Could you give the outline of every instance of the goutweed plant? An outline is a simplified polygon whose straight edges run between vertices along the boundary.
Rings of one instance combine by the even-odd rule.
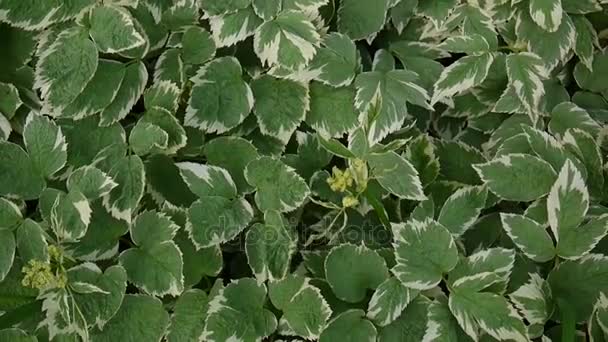
[[[608,0],[0,0],[0,341],[215,342],[295,341],[316,340],[323,342],[608,341],[608,91]]]

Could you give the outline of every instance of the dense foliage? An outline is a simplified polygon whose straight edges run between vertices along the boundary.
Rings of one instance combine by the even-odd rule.
[[[608,341],[608,62],[608,0],[0,0],[0,341],[219,341],[397,341]]]

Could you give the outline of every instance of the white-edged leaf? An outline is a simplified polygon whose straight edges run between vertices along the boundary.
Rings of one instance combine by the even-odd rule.
[[[489,190],[502,199],[513,201],[521,201],[526,202],[535,200],[549,193],[553,184],[558,177],[550,164],[534,156],[522,154],[507,154],[486,163],[473,165],[483,182],[487,185]]]
[[[246,237],[245,248],[248,262],[256,278],[259,282],[263,282],[267,280],[281,280],[287,275],[291,262],[292,255],[296,250],[296,242],[295,237],[289,226],[286,226],[280,213],[276,211],[269,210],[264,213],[264,223],[258,223],[252,226],[247,233]]]
[[[465,233],[469,228],[473,226],[482,210],[485,206],[488,192],[486,187],[481,186],[473,187],[472,186],[459,189],[446,200],[439,214],[437,221],[449,230],[452,235],[457,237]]]
[[[378,286],[368,304],[367,315],[368,318],[376,323],[380,326],[385,326],[391,323],[398,318],[406,307],[417,295],[419,291],[405,287],[397,278],[391,277]]]
[[[307,84],[286,79],[279,79],[268,75],[264,75],[252,81],[251,86],[255,100],[254,112],[261,132],[266,135],[272,136],[278,138],[283,144],[287,143],[296,129],[304,119],[306,114],[310,107],[310,102]]]
[[[551,237],[547,232],[544,226],[529,218],[521,215],[501,213],[500,215],[503,228],[516,246],[529,258],[538,262],[546,262],[552,260],[555,256],[555,249]]]
[[[305,14],[295,11],[287,11],[279,14],[271,20],[264,23],[256,30],[254,37],[254,50],[264,65],[274,66],[276,65],[293,70],[297,70],[303,67],[312,60],[320,43],[320,37],[312,23]]]
[[[138,33],[134,26],[133,19],[127,10],[121,7],[113,6],[99,6],[92,9],[89,18],[90,29],[89,33],[100,51],[106,53],[115,53],[131,49],[141,45],[145,43],[145,39]]]
[[[432,105],[446,98],[450,98],[454,95],[459,94],[473,87],[480,85],[487,77],[491,66],[495,58],[495,53],[484,53],[484,54],[473,56],[467,56],[459,59],[443,70],[439,78],[434,85],[434,89],[431,101]]]
[[[428,219],[424,221],[417,221],[413,220],[406,223],[393,224],[392,228],[395,236],[394,249],[395,247],[396,266],[390,271],[407,287],[419,290],[427,290],[433,288],[441,282],[443,275],[452,270],[458,262],[458,253],[456,245],[449,231],[440,224],[435,221]]]
[[[309,195],[310,191],[305,181],[293,169],[277,159],[267,156],[263,156],[248,163],[245,172],[245,177],[248,183],[256,188],[255,201],[259,209],[263,211],[270,210],[277,210],[281,212],[289,212],[294,210],[302,204]]]
[[[221,57],[210,62],[201,67],[192,79],[194,84],[186,111],[184,122],[186,126],[196,127],[208,133],[223,133],[239,125],[250,112],[254,104],[254,99],[250,86],[242,79],[242,69],[238,60],[233,57]]]
[[[563,13],[561,0],[530,0],[530,15],[534,22],[544,29],[550,32],[556,32],[561,23]]]

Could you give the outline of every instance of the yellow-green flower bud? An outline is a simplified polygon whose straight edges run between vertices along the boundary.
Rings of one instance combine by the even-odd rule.
[[[350,164],[350,169],[354,180],[357,185],[357,191],[360,192],[365,190],[367,186],[368,178],[368,170],[367,163],[360,159],[353,159]]]
[[[328,183],[332,191],[337,192],[344,192],[348,187],[352,186],[353,182],[353,178],[350,170],[345,170],[343,171],[338,168],[334,166],[332,170],[333,175],[327,179],[327,183]]]
[[[359,202],[357,198],[353,196],[346,196],[342,198],[342,206],[345,208],[353,207],[359,204]]]
[[[54,245],[49,245],[48,248],[48,253],[51,260],[57,261],[61,259],[62,253],[61,249],[58,246]]]

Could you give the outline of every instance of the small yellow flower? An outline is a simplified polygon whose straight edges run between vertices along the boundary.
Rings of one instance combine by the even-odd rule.
[[[352,186],[353,182],[353,178],[350,170],[348,169],[343,171],[338,168],[334,166],[332,170],[333,175],[327,179],[327,183],[328,183],[332,191],[337,192],[344,192],[348,187]]]
[[[27,265],[22,268],[22,273],[24,273],[24,277],[22,280],[22,285],[28,287],[37,289],[56,288],[62,288],[66,286],[67,282],[67,278],[65,274],[61,273],[56,275],[52,272],[50,263],[48,263],[34,259],[29,261],[28,265]]]
[[[62,255],[62,252],[60,248],[55,245],[49,245],[48,248],[48,252],[50,259],[55,261],[59,261]]]
[[[346,196],[342,198],[342,205],[344,208],[353,207],[359,204],[359,202],[357,198],[353,196]]]

